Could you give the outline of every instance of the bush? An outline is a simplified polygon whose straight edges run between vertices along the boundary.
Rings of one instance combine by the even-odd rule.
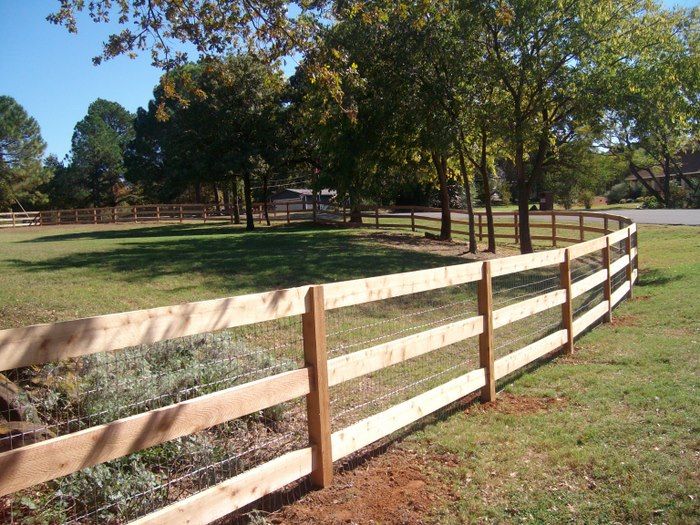
[[[653,196],[648,196],[650,197],[645,197],[643,202],[642,207],[646,209],[657,209],[662,207],[658,200]]]
[[[591,209],[593,200],[595,196],[593,192],[589,190],[582,190],[579,195],[580,201],[586,209]]]
[[[608,204],[615,204],[620,203],[622,199],[627,199],[630,195],[630,186],[626,182],[622,182],[613,186],[606,194]]]

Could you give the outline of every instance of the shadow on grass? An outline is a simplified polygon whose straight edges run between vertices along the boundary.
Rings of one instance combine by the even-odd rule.
[[[635,286],[645,287],[650,286],[662,286],[674,281],[682,279],[682,275],[670,275],[658,269],[649,269],[640,271],[639,279],[635,284]]]
[[[381,244],[349,230],[307,226],[264,228],[249,233],[239,227],[199,225],[175,225],[106,231],[95,230],[41,237],[32,242],[86,241],[86,250],[35,262],[13,259],[6,262],[27,273],[58,271],[80,268],[90,272],[108,272],[116,279],[132,282],[146,282],[162,276],[195,274],[223,279],[225,287],[234,292],[240,290],[264,290],[407,271],[468,262],[461,258],[407,250]],[[98,239],[113,239],[118,240],[106,250],[90,251],[89,242]]]

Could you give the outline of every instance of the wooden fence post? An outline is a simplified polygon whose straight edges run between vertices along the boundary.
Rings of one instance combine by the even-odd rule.
[[[514,212],[513,216],[514,218],[514,226],[515,244],[519,244],[519,231],[518,216],[518,212]]]
[[[117,222],[116,213],[116,207],[113,207],[112,210],[112,222],[115,223]]]
[[[603,250],[603,265],[606,270],[606,279],[604,282],[604,299],[608,301],[608,311],[604,318],[605,322],[610,322],[612,318],[612,306],[611,302],[612,288],[611,282],[610,261],[610,242],[609,237],[606,237],[606,246]]]
[[[77,225],[79,221],[78,216],[78,212],[77,208],[74,212],[74,216],[75,222]]]
[[[376,229],[380,228],[379,227],[379,208],[378,205],[375,209],[375,219]]]
[[[136,207],[134,206],[132,209],[132,218],[134,223],[136,223],[138,219],[138,216]]]
[[[307,297],[307,311],[302,317],[303,344],[306,367],[311,367],[312,381],[312,390],[307,396],[307,408],[308,428],[310,444],[315,447],[314,469],[311,474],[312,483],[319,487],[326,487],[331,483],[333,474],[331,442],[330,406],[328,381],[325,313],[323,285],[310,287]]]
[[[489,261],[484,261],[482,268],[482,277],[478,284],[478,314],[483,316],[483,331],[479,336],[479,347],[480,367],[485,368],[486,384],[481,391],[481,401],[486,402],[494,400],[496,395],[495,389],[494,366],[494,358],[493,349],[494,345],[493,322],[493,307],[491,270]]]
[[[97,209],[95,208],[93,208],[93,224],[97,224]]]
[[[61,225],[61,210],[58,210],[57,213],[57,224]]]
[[[552,210],[551,217],[551,224],[552,242],[554,247],[558,246],[557,245],[557,241],[556,237],[557,235],[556,220],[556,216],[554,212]]]
[[[573,343],[574,336],[573,331],[573,315],[572,300],[571,281],[570,251],[567,247],[565,250],[565,258],[564,262],[560,264],[560,287],[566,291],[566,296],[565,301],[562,305],[562,320],[563,326],[567,331],[567,341],[564,347],[565,354],[572,354],[574,350]]]
[[[416,231],[415,220],[415,209],[413,208],[411,208],[411,228],[414,233]]]
[[[156,207],[156,222],[160,223],[160,207],[158,204]]]
[[[610,233],[609,229],[608,218],[606,215],[604,218],[604,232],[606,236],[609,232]]]
[[[579,239],[582,243],[583,242],[585,237],[584,234],[584,217],[582,213],[580,213],[579,216]]]
[[[181,205],[179,205],[179,222],[182,223],[184,218],[183,213],[183,206]]]
[[[626,277],[629,284],[629,290],[628,297],[630,300],[633,296],[633,263],[631,250],[632,248],[632,235],[630,227],[627,228],[626,247],[626,252],[628,256],[629,260],[625,270],[626,270]]]
[[[11,213],[12,225],[13,228],[16,227],[16,223],[15,214],[14,212],[9,212]]]

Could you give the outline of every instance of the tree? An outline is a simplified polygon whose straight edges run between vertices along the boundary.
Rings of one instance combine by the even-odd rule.
[[[42,167],[42,158],[46,145],[41,136],[39,126],[35,119],[29,116],[21,105],[9,96],[0,96],[0,209],[11,209],[16,203],[29,203],[34,206],[46,200],[45,196],[39,191],[42,184],[46,183],[51,174]]]
[[[632,56],[616,77],[615,98],[610,118],[610,128],[614,131],[610,146],[614,150],[620,152],[627,162],[629,170],[646,187],[647,191],[668,207],[672,206],[671,177],[681,178],[697,192],[698,185],[683,175],[678,158],[684,150],[694,147],[700,138],[700,7],[692,10],[661,11],[650,17],[649,23],[655,28],[653,40],[635,48]],[[653,172],[658,165],[661,171],[661,192],[640,176],[642,171]]]
[[[218,203],[219,190],[224,188],[224,200],[228,200],[228,188],[237,188],[239,180],[243,180],[247,227],[254,229],[252,206],[254,179],[266,187],[273,172],[279,172],[284,159],[282,142],[285,137],[282,100],[284,81],[278,68],[270,66],[251,55],[233,55],[220,60],[211,59],[178,67],[165,74],[154,92],[154,100],[149,103],[148,111],[139,109],[135,124],[136,136],[129,146],[126,155],[130,179],[150,194],[179,195],[188,186],[195,188],[195,200],[200,203],[203,184],[211,184],[214,200]]]
[[[123,157],[127,145],[133,137],[133,116],[118,103],[97,98],[89,107],[86,116],[76,124],[72,139],[70,170],[73,170],[79,186],[89,191],[89,204],[96,207],[103,206],[112,206],[118,203],[119,197],[123,192],[119,190],[125,183],[124,175],[125,171]]]
[[[644,17],[649,3],[642,0],[605,1],[589,0],[573,0],[563,3],[551,0],[522,1],[514,0],[501,2],[479,1],[477,5],[483,29],[478,40],[488,54],[492,74],[501,86],[505,99],[497,118],[501,122],[517,178],[521,252],[532,252],[528,210],[532,190],[541,179],[547,162],[557,154],[557,149],[575,136],[574,130],[585,123],[599,120],[607,102],[606,98],[620,63],[624,62],[634,42],[648,42],[656,31],[646,27]]]
[[[141,51],[150,51],[154,65],[168,69],[186,63],[188,59],[186,52],[173,50],[173,44],[189,43],[201,57],[220,57],[231,52],[256,51],[271,58],[283,56],[306,46],[317,25],[315,20],[324,16],[320,10],[331,2],[322,0],[287,2],[272,0],[95,0],[87,3],[82,0],[60,0],[60,8],[46,18],[52,23],[63,26],[73,33],[78,31],[77,14],[86,10],[94,23],[116,22],[122,26],[121,31],[111,34],[105,40],[101,54],[92,59],[95,64],[123,54],[132,56]]]

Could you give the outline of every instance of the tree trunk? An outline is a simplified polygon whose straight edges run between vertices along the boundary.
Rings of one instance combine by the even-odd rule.
[[[431,156],[438,176],[441,208],[441,223],[440,240],[451,240],[451,219],[449,205],[449,194],[447,184],[447,159],[444,155],[433,152]]]
[[[460,143],[459,152],[460,170],[465,188],[466,198],[466,203],[469,225],[468,224],[469,232],[469,253],[476,253],[477,249],[477,244],[475,230],[474,215],[472,201],[471,190],[462,147]]]
[[[219,195],[218,187],[215,181],[213,184],[212,182],[212,189],[214,194],[214,198],[215,208],[218,214],[221,211]]]
[[[484,203],[487,219],[487,226],[488,246],[487,251],[496,254],[495,230],[491,200],[491,194],[488,170],[487,161],[487,134],[485,129],[482,129],[482,141],[481,148],[480,169],[482,180],[482,185],[484,197]]]
[[[518,184],[518,200],[519,232],[521,253],[524,254],[533,252],[529,223],[529,208],[530,186],[525,170],[524,159],[524,146],[522,140],[516,140],[515,164]]]
[[[246,230],[250,231],[254,230],[254,221],[252,201],[251,186],[251,177],[249,172],[245,172],[243,176],[244,188],[245,211],[246,215]]]
[[[670,160],[668,156],[665,156],[664,161],[663,170],[664,168],[664,189],[665,203],[665,207],[668,208],[672,207],[673,203],[672,202],[670,188]]]
[[[350,195],[350,223],[358,224],[362,225],[363,221],[361,207],[359,197],[357,193],[351,190]]]
[[[234,177],[232,182],[233,190],[233,203],[234,224],[240,224],[241,222],[240,215],[239,194],[238,181],[238,177]]]
[[[196,181],[194,186],[195,196],[195,203],[200,205],[202,198],[201,184],[200,181]]]
[[[268,207],[268,177],[265,175],[263,178],[263,204],[262,202],[264,216],[267,226],[270,226],[269,212]]]

